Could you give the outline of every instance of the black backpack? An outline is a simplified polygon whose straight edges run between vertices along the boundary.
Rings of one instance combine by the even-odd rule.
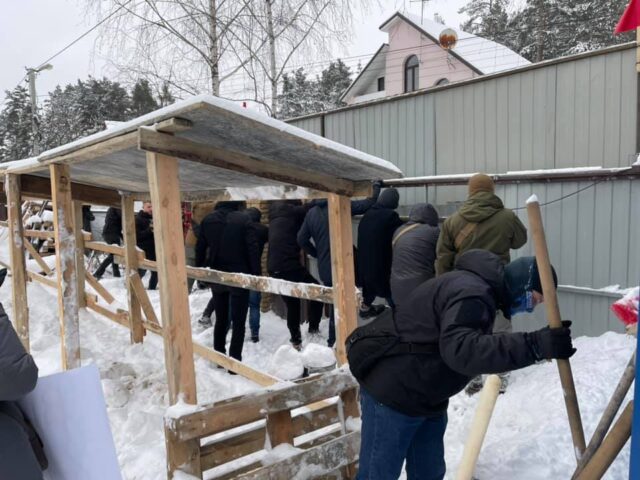
[[[393,309],[386,309],[379,315],[367,324],[357,328],[348,336],[345,343],[350,370],[356,379],[363,380],[379,360],[386,357],[403,354],[433,354],[439,352],[437,343],[422,344],[403,341],[396,329]]]

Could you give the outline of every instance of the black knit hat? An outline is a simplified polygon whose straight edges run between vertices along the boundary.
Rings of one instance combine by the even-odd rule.
[[[542,294],[542,288],[537,263],[535,257],[520,257],[505,266],[505,272],[504,276],[505,286],[511,301],[521,296],[527,291],[536,291]],[[551,268],[555,287],[557,288],[558,282],[558,278],[553,265]]]

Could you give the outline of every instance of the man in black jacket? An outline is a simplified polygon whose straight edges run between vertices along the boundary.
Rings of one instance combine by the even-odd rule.
[[[259,250],[258,258],[260,259],[260,275],[261,273],[261,265],[264,248],[269,239],[269,228],[265,225],[261,223],[262,213],[258,208],[253,207],[246,209],[246,214],[250,217],[250,227],[254,230]],[[251,334],[251,340],[255,343],[259,342],[260,318],[261,291],[249,291],[249,323]]]
[[[205,267],[214,268],[213,261],[218,253],[227,215],[232,212],[246,207],[245,203],[237,201],[222,201],[216,203],[212,212],[205,216],[199,226],[195,251],[195,263],[196,267]],[[212,287],[212,296],[205,309],[199,322],[203,326],[208,327],[212,326],[211,317],[215,309],[215,297]]]
[[[320,279],[325,286],[333,286],[332,277],[330,243],[328,211],[328,201],[319,201],[307,214],[297,236],[298,245],[308,254],[317,259]],[[362,215],[374,205],[379,197],[382,181],[373,182],[372,196],[362,200],[351,201],[351,216]],[[335,342],[335,324],[334,315],[332,310],[329,323],[329,333],[328,344],[331,348]]]
[[[319,283],[308,271],[302,263],[301,250],[297,242],[297,234],[304,220],[306,214],[314,203],[310,202],[304,205],[298,200],[281,200],[271,203],[269,213],[269,247],[267,263],[268,272],[271,277],[302,283]],[[300,326],[301,320],[301,303],[299,298],[285,296],[283,297],[287,310],[287,324],[290,334],[290,343],[297,349],[301,349],[302,339]],[[309,311],[309,334],[319,334],[319,326],[323,310],[322,302],[311,301]]]
[[[114,244],[118,245],[121,243],[122,235],[122,220],[121,209],[113,207],[111,207],[106,211],[105,221],[102,232],[103,240],[108,244]],[[120,273],[118,265],[114,260],[114,254],[109,254],[94,273],[95,278],[99,280],[103,275],[109,265],[112,264],[113,274],[114,277],[120,277]]]
[[[392,246],[393,254],[390,281],[391,292],[396,311],[402,309],[413,290],[419,285],[435,276],[436,247],[440,231],[438,227],[438,213],[432,205],[427,203],[421,203],[413,207],[410,213],[408,222],[397,229],[392,238]]]
[[[0,303],[0,479],[42,480],[42,468],[46,466],[46,458],[39,439],[34,429],[24,416],[16,402],[35,388],[38,376],[38,369],[32,357],[26,352]]]
[[[523,368],[543,359],[568,358],[575,352],[571,341],[570,322],[563,322],[563,327],[558,329],[545,328],[531,333],[517,333],[491,334],[497,308],[508,317],[532,309],[543,301],[535,257],[521,257],[505,267],[498,256],[483,250],[471,250],[458,257],[454,270],[424,283],[415,289],[408,301],[409,308],[397,313],[395,324],[402,341],[433,346],[433,353],[410,353],[384,357],[361,379],[362,437],[358,480],[390,480],[399,477],[405,458],[408,479],[444,479],[445,469],[443,438],[447,422],[447,409],[449,398],[459,392],[475,375],[493,373]]]
[[[152,205],[150,201],[145,201],[142,208],[135,217],[136,235],[136,242],[138,247],[143,250],[147,259],[155,261],[156,257],[154,234],[153,228]],[[148,286],[149,291],[157,289],[158,276],[156,271],[152,270]],[[139,269],[139,275],[143,278],[147,270]]]
[[[385,189],[380,195],[377,201],[363,216],[358,227],[358,274],[362,285],[363,299],[362,306],[359,313],[362,318],[374,316],[384,310],[384,306],[376,307],[372,305],[376,297],[384,298],[390,306],[394,306],[389,282],[390,278],[392,259],[392,237],[397,228],[403,223],[396,211],[399,203],[399,192],[395,189]]]

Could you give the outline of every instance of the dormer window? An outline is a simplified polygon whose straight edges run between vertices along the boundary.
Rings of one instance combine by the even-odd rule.
[[[411,55],[406,61],[404,70],[405,74],[404,83],[405,88],[404,89],[405,93],[414,91],[419,88],[419,61],[417,55]]]

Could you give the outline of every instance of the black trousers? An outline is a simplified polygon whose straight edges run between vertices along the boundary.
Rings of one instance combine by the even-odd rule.
[[[101,277],[105,272],[107,267],[112,264],[113,274],[114,277],[120,277],[120,272],[118,264],[114,262],[114,254],[109,254],[101,263],[97,269],[94,273],[94,277]],[[119,239],[109,238],[105,238],[105,241],[109,244],[114,244],[119,245],[120,243]]]
[[[149,280],[148,287],[149,290],[154,290],[157,288],[158,280],[158,275],[156,271],[151,271],[151,275]],[[147,270],[143,269],[138,269],[138,273],[142,279],[145,275]]]
[[[224,353],[226,353],[226,338],[229,327],[229,322],[231,321],[232,334],[229,355],[237,360],[241,360],[245,334],[246,319],[249,305],[249,290],[238,288],[215,285],[212,290],[215,305],[214,350]],[[231,320],[229,317],[229,309],[231,309]]]
[[[300,327],[301,319],[301,302],[299,298],[284,296],[282,297],[287,307],[287,326],[290,332],[290,342],[293,344],[300,344],[302,340]],[[284,272],[271,272],[272,277],[300,283],[319,283],[304,267],[298,269]],[[309,312],[309,332],[318,332],[324,306],[322,302],[311,301]]]

